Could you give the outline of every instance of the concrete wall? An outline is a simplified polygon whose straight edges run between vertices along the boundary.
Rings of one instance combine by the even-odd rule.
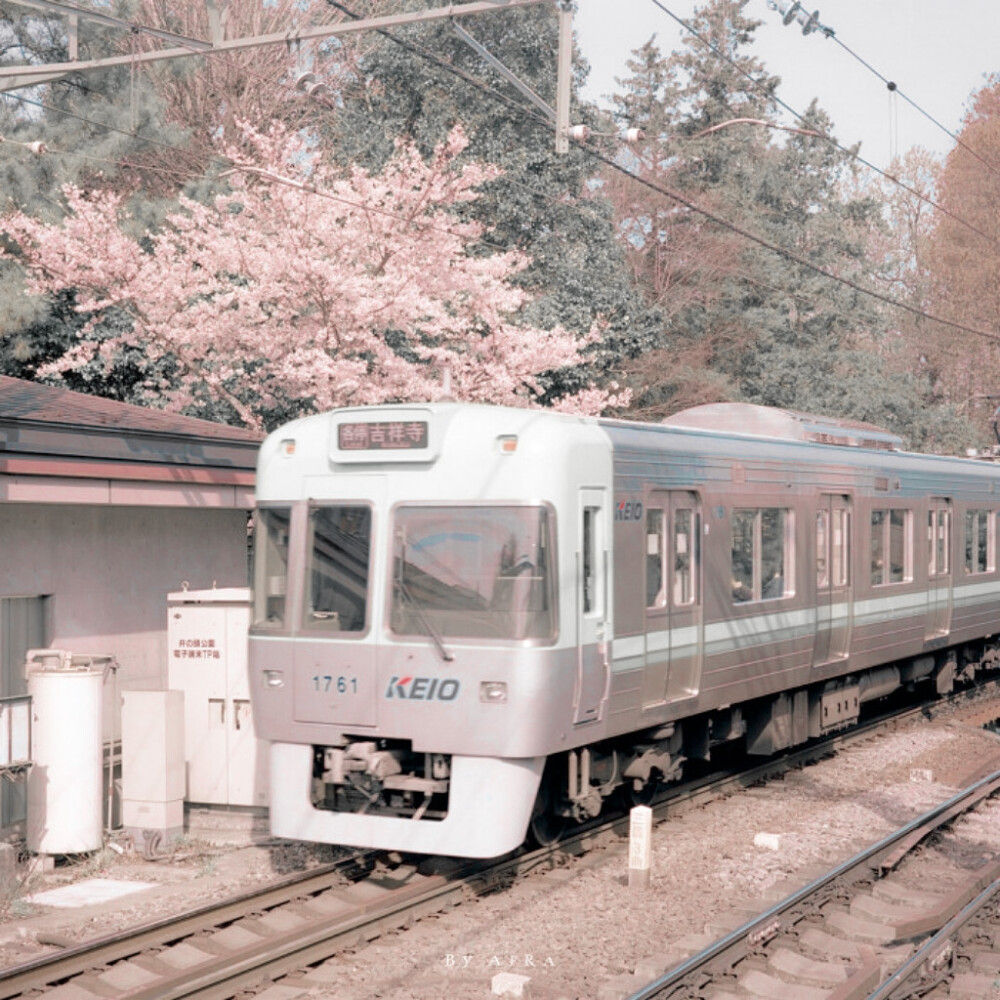
[[[46,596],[46,630],[48,645],[78,653],[109,653],[119,661],[118,689],[163,689],[167,682],[167,593],[181,589],[186,580],[192,589],[247,585],[246,514],[243,510],[28,504],[0,504],[0,551],[3,555],[0,597]],[[114,705],[110,682],[105,697],[105,738],[112,737],[109,710]]]

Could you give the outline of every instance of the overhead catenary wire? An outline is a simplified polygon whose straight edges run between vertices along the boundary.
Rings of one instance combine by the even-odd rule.
[[[851,148],[845,147],[834,137],[817,129],[824,140],[830,143],[841,152],[940,212],[999,248],[1000,241],[893,174],[878,167]],[[653,4],[705,45],[717,56],[753,84],[756,89],[763,92],[763,83],[738,64],[702,33],[672,11],[660,0],[650,0]],[[789,105],[775,93],[769,93],[769,97],[778,105],[810,129],[816,129],[816,125]]]
[[[1000,342],[1000,335],[932,314],[827,270],[727,220],[679,194],[635,174],[598,149],[581,140],[574,140],[574,145],[609,168],[627,176],[636,182],[672,200],[718,225],[806,269],[890,306],[952,329],[992,341]],[[554,130],[555,125],[542,115],[499,92],[474,76],[433,55],[421,52],[419,47],[402,41],[383,29],[378,30],[390,40],[406,47],[422,58],[429,58],[438,65],[515,110],[522,116],[550,131]],[[757,85],[757,81],[725,56],[712,44],[674,15],[657,0],[652,1],[703,41],[718,55]],[[812,125],[809,121],[776,98],[777,102],[805,124]],[[876,167],[871,168],[908,190],[913,190]],[[354,17],[358,17],[333,0],[326,1]],[[836,140],[824,135],[826,139],[850,155]],[[477,236],[468,241],[475,243],[489,242]],[[98,122],[90,122],[99,127],[110,127]],[[872,166],[856,155],[860,162]],[[549,197],[537,191],[539,197]],[[929,198],[920,198],[933,204]]]
[[[816,130],[811,122],[773,93],[772,99],[785,110],[844,153],[988,241],[1000,248],[1000,241],[895,176],[874,165],[854,151],[843,146],[834,137]],[[517,101],[489,87],[473,75],[432,53],[418,44],[399,38],[386,29],[373,29],[388,40],[473,85],[486,90],[496,98],[522,114],[531,113],[541,124],[550,124],[544,117],[536,115]],[[100,128],[137,138],[169,149],[174,147],[155,139],[86,118],[70,111],[4,92],[3,96],[8,97],[74,118]],[[651,0],[655,5],[702,42],[712,51],[760,89],[762,83],[737,64],[708,39],[658,0]],[[328,4],[356,21],[362,17],[337,0],[325,0]],[[127,22],[134,31],[145,31],[149,26]],[[201,55],[212,55],[212,50],[198,50]],[[277,81],[263,80],[271,85]],[[530,190],[527,185],[519,184],[524,188]]]
[[[842,49],[886,85],[887,89],[894,95],[900,98],[915,110],[947,135],[961,148],[970,154],[993,174],[1000,176],[1000,171],[992,164],[966,143],[961,137],[946,126],[900,89],[897,83],[887,78],[846,44],[837,34],[830,36]]]
[[[434,231],[457,238],[467,245],[483,245],[509,253],[510,246],[492,241],[485,232],[472,236],[403,215],[338,196],[314,185],[297,182],[289,178],[216,156],[214,161],[220,165],[229,165],[230,169],[221,172],[220,177],[227,173],[240,172],[255,175],[269,182],[297,188],[321,198],[407,223],[425,231]],[[94,127],[144,141],[169,151],[176,148],[171,144],[84,116],[48,103],[20,95],[3,92],[3,97],[75,119]],[[180,170],[146,164],[133,163],[121,158],[113,160],[75,151],[62,150],[42,144],[43,149],[35,148],[34,152],[70,156],[130,169],[144,170],[175,178],[198,180],[198,175],[188,170]],[[441,60],[440,64],[468,82],[477,83],[477,78]],[[398,42],[420,56],[434,58],[432,54],[417,51],[420,47],[394,39],[383,28],[377,31]],[[295,86],[270,79],[243,67],[249,73],[268,85],[281,85],[291,91]],[[518,109],[517,102],[495,93],[514,109]],[[519,185],[537,197],[546,197],[526,185]],[[359,17],[338,4],[332,3],[353,18]],[[30,144],[16,143],[30,148]]]
[[[751,241],[789,261],[883,303],[936,323],[991,341],[1000,342],[1000,334],[980,329],[938,316],[831,272],[713,213],[694,202],[647,179],[638,176],[601,151],[581,140],[574,140],[575,145],[610,168],[632,179],[730,231]],[[525,117],[551,131],[555,128],[553,123],[530,108],[500,94],[478,79],[460,70],[459,75],[479,88],[515,107]],[[711,43],[670,12],[659,0],[652,0],[656,5],[681,23],[715,52],[759,87],[759,82],[722,53]],[[939,207],[932,201],[840,145],[836,140],[823,133],[822,137],[845,152],[934,206]],[[775,97],[775,99],[804,124],[813,128],[813,124]],[[358,17],[336,0],[326,1],[354,17]],[[384,30],[386,38],[406,47],[411,46]],[[970,227],[996,245],[1000,243],[974,227]],[[452,69],[450,64],[432,57],[445,68]]]
[[[1000,333],[986,331],[935,315],[870,288],[820,266],[708,210],[687,198],[656,183],[633,173],[597,149],[589,149],[590,155],[598,159],[612,169],[626,173],[638,183],[670,199],[730,231],[747,239],[795,264],[879,301],[917,316],[963,332],[1000,343]]]
[[[310,184],[301,184],[291,179],[235,163],[227,172],[248,172],[270,182],[295,187],[313,195],[351,207],[372,211],[376,214],[417,225],[419,229],[438,231],[458,238],[467,245],[481,245],[504,251],[510,250],[508,245],[495,242],[484,232],[476,236],[470,236],[407,217],[382,209],[373,209],[363,203],[344,198]],[[450,63],[418,44],[397,38],[384,29],[378,33],[419,57],[450,73],[523,116],[527,116],[548,128],[550,123],[535,111],[499,92],[474,75]],[[197,176],[190,171],[172,169],[148,164],[137,164],[123,159],[113,160],[92,155],[49,148],[47,152],[57,155],[70,155],[94,162],[139,170],[145,170],[176,178],[195,180]],[[11,96],[47,110],[70,115],[91,125],[139,138],[146,138],[44,103],[15,95]],[[811,301],[808,296],[786,289],[780,289],[749,274],[742,272],[742,279],[749,285],[782,293],[803,304]],[[507,178],[512,183],[538,199],[556,203],[557,199],[528,185]],[[359,17],[342,4],[326,0],[350,17]],[[251,74],[268,84],[281,84],[258,74]],[[154,139],[148,141],[167,149],[173,149],[170,145]],[[224,160],[216,158],[221,165]]]

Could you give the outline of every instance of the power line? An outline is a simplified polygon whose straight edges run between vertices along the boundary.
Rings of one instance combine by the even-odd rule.
[[[842,41],[839,36],[833,35],[833,40],[845,51],[886,85],[887,89],[901,98],[915,110],[950,137],[956,144],[970,154],[992,173],[1000,177],[1000,171],[966,143],[959,135],[953,132],[901,90],[895,82],[888,79]]]
[[[34,106],[50,112],[57,113],[104,130],[119,134],[173,151],[175,146],[150,137],[103,122],[91,119],[66,109],[40,101],[8,92],[0,92],[0,96],[7,100],[13,100],[23,104]]]
[[[403,222],[414,223],[410,218],[336,196],[313,185],[298,184],[285,177],[234,163],[232,169],[253,173],[270,182],[299,188],[318,197],[365,210]],[[63,108],[20,95],[3,92],[3,97],[66,116],[98,128],[143,141],[170,151],[177,149],[171,144],[83,116]],[[82,153],[45,146],[37,152],[76,157],[135,170],[147,170],[169,176],[196,181],[199,176],[192,172],[129,162],[123,159],[111,160]],[[384,29],[375,29],[381,34],[422,58],[428,59],[467,82],[477,85],[482,84],[476,77],[438,57],[421,46],[395,38]],[[426,223],[422,223],[419,228],[436,231],[458,238],[468,245],[483,245],[509,253],[510,246],[492,241],[484,232],[475,238]],[[269,85],[279,85],[292,91],[293,85],[273,80],[244,67],[246,73]],[[490,88],[492,93],[516,111],[525,111],[518,103]],[[513,182],[535,196],[550,201],[554,200],[524,184]],[[361,18],[333,0],[326,1],[356,20]],[[216,163],[231,162],[216,156]]]
[[[937,316],[834,273],[715,214],[677,193],[629,171],[615,160],[596,149],[588,148],[589,154],[616,171],[626,174],[645,187],[671,199],[722,227],[747,239],[797,265],[884,303],[930,321],[993,341],[1000,342],[1000,334],[988,332]]]
[[[829,271],[715,214],[673,191],[635,174],[596,148],[576,140],[577,147],[590,156],[645,187],[673,200],[710,221],[810,271],[883,303],[944,326],[992,341],[1000,341],[1000,335],[937,316]],[[550,130],[555,127],[548,119],[502,94],[474,76],[431,54],[420,51],[421,47],[403,41],[384,31],[388,39],[406,47],[422,58],[428,58],[442,68],[454,73],[472,86],[507,105],[525,118]],[[655,4],[707,44],[714,52],[758,86],[758,82],[665,7],[657,0],[652,0]],[[809,121],[776,98],[777,102],[805,124],[810,125]],[[327,0],[353,17],[358,17],[332,0]],[[823,135],[833,144],[843,149],[833,138]],[[871,167],[891,180],[895,179],[876,168]],[[480,237],[468,242],[489,242]],[[100,127],[110,127],[98,122],[91,122]],[[551,200],[548,196],[535,192],[540,197]],[[896,180],[904,188],[911,190],[904,184]]]
[[[994,245],[1000,248],[1000,240],[993,237],[928,196],[909,185],[898,177],[883,170],[863,157],[855,151],[844,146],[834,137],[825,132],[820,132],[821,137],[843,153],[942,213]],[[775,93],[765,92],[763,83],[739,65],[709,39],[669,9],[659,0],[650,1],[705,45],[719,58],[725,62],[753,84],[758,91],[764,92],[777,104],[809,128],[818,130],[816,125],[789,105]]]
[[[939,324],[989,340],[1000,342],[1000,334],[992,333],[934,315],[827,270],[720,217],[678,194],[634,174],[612,158],[581,141],[575,141],[576,146],[612,169],[669,198],[715,223],[813,272],[886,304]],[[551,122],[533,110],[499,93],[470,74],[461,71],[457,74],[480,90],[516,108],[522,116],[548,129],[555,128]],[[759,87],[760,82],[743,70],[657,0],[652,0],[655,4],[707,44],[713,51]],[[833,138],[822,133],[822,137],[877,172],[937,207],[934,202],[844,148]],[[815,127],[805,118],[776,98],[774,99],[807,126]],[[326,1],[351,16],[357,16],[336,0]],[[383,32],[388,39],[407,48],[412,47],[388,32]],[[451,71],[452,65],[430,54],[432,61]],[[968,226],[990,241],[1000,246],[1000,243],[974,227]],[[420,56],[425,55],[415,46],[410,49]]]

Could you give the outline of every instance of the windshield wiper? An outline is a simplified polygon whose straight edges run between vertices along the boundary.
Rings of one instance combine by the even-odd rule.
[[[399,568],[396,584],[400,592],[416,613],[428,636],[431,640],[436,650],[444,662],[450,662],[454,661],[454,656],[445,646],[442,638],[429,619],[422,605],[409,590],[404,582],[403,575],[403,568],[405,564],[405,543],[401,550]]]

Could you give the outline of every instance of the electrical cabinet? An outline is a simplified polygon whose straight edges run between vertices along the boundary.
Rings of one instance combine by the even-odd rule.
[[[157,691],[122,691],[122,767],[121,772],[122,826],[139,837],[146,831],[160,833],[164,842],[183,835],[185,782],[183,706],[184,698],[179,690]]]
[[[247,649],[250,614],[250,592],[248,588],[219,589],[175,592],[168,595],[168,687],[184,692],[186,795],[187,802],[241,806],[267,806],[267,743],[256,738],[249,691]]]

